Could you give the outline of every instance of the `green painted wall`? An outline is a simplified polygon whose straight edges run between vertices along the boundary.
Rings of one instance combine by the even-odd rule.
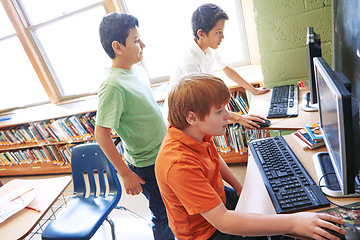
[[[332,15],[331,0],[253,0],[254,9],[261,63],[265,87],[270,88],[274,86],[295,83],[300,80],[308,79],[308,65],[307,60],[306,37],[307,27],[313,26],[316,33],[320,34],[321,38],[322,54],[325,60],[331,65],[332,61]]]

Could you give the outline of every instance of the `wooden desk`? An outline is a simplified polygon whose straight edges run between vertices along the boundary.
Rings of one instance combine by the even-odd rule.
[[[65,189],[71,182],[71,176],[66,176],[64,177],[57,177],[53,178],[29,180],[15,179],[7,183],[0,188],[0,195],[6,194],[15,188],[23,185],[28,183],[34,186],[35,194],[35,199],[29,204],[42,212],[38,212],[30,209],[24,209],[18,212],[0,224],[0,233],[1,239],[23,239],[33,230],[53,204],[58,198]]]
[[[271,127],[265,128],[271,130],[297,130],[303,128],[305,124],[319,122],[319,112],[306,112],[302,110],[303,101],[307,101],[302,98],[304,93],[309,91],[299,90],[299,114],[297,117],[283,118],[276,118],[268,119],[272,122]],[[270,106],[270,102],[272,91],[264,94],[258,95],[251,95],[251,101],[249,110],[249,114],[255,114],[260,115],[266,117]]]
[[[248,212],[262,214],[276,214],[275,210],[272,203],[262,179],[262,177],[252,154],[249,149],[249,155],[246,175],[244,183],[243,190],[237,205],[236,211]],[[296,141],[291,135],[287,135],[283,137],[287,142],[290,147],[314,180],[317,182],[316,174],[313,163],[312,156],[314,153],[322,151],[327,151],[325,146],[312,150],[303,150]],[[360,201],[360,198],[337,198],[329,197],[327,198],[337,204],[343,205],[351,203]],[[315,209],[314,211],[318,211],[323,209]],[[335,207],[334,205],[330,205],[330,207]]]

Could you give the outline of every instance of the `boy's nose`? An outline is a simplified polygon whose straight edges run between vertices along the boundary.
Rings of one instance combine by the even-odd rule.
[[[226,110],[225,119],[226,120],[230,119],[230,113],[227,111]]]

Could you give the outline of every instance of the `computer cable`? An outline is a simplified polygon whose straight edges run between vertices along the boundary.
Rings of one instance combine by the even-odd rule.
[[[348,210],[360,210],[360,207],[345,207],[347,206],[337,204],[328,199],[329,202],[334,205],[341,208]],[[321,180],[328,175],[332,174],[336,174],[332,172],[330,173],[324,174],[319,180],[318,184],[320,188],[321,191],[325,194],[322,190],[323,187],[327,187],[324,185],[320,185]],[[354,191],[357,193],[359,193],[359,191]]]

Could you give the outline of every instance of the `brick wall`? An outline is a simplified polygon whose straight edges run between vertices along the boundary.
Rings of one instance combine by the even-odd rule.
[[[256,24],[261,63],[265,87],[270,88],[274,86],[295,83],[300,80],[308,79],[308,71],[306,41],[306,37],[307,27],[313,26],[315,32],[321,34],[322,52],[323,56],[327,62],[331,65],[332,53],[332,17],[331,0],[253,0],[253,4]]]

